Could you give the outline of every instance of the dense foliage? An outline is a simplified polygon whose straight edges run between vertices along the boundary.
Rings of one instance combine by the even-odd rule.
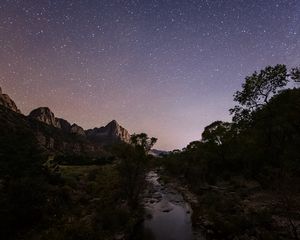
[[[135,209],[139,207],[140,199],[143,190],[145,186],[145,174],[147,169],[149,157],[147,153],[152,147],[156,143],[157,139],[155,138],[149,138],[147,134],[142,133],[140,134],[135,134],[131,136],[131,144],[125,144],[125,143],[113,146],[113,152],[117,155],[120,160],[118,164],[118,169],[120,174],[124,195],[126,198],[131,209]]]
[[[0,155],[0,220],[1,227],[0,234],[3,239],[7,239],[16,237],[25,233],[29,230],[33,231],[37,228],[41,227],[46,222],[49,215],[53,214],[53,209],[56,199],[52,194],[52,190],[50,185],[51,179],[47,170],[43,166],[45,158],[38,149],[34,137],[21,117],[17,125],[11,125],[10,117],[15,117],[9,114],[9,110],[1,108],[1,116]],[[59,214],[59,207],[57,213]]]
[[[290,88],[286,86],[298,86],[292,80],[299,81],[299,69],[292,69],[289,73],[285,65],[277,65],[273,67],[269,66],[262,70],[246,78],[245,82],[242,86],[242,90],[235,93],[234,99],[238,104],[230,111],[233,115],[233,122],[215,121],[204,129],[201,140],[192,142],[181,151],[174,151],[163,159],[163,163],[168,172],[176,176],[181,176],[196,193],[200,194],[203,206],[210,210],[210,220],[218,224],[219,229],[226,228],[225,223],[236,221],[229,217],[229,213],[224,209],[236,210],[237,216],[245,221],[247,227],[257,228],[250,215],[240,216],[245,209],[238,209],[239,204],[237,198],[242,202],[251,198],[250,192],[246,194],[247,188],[240,189],[242,195],[233,197],[225,194],[220,189],[207,195],[203,191],[209,186],[214,185],[219,186],[223,184],[230,191],[237,179],[245,179],[238,182],[256,181],[264,191],[272,192],[281,213],[278,215],[287,217],[287,230],[291,236],[297,239],[297,230],[293,221],[299,217],[296,213],[299,208],[293,204],[299,195],[300,165],[300,88]],[[227,230],[223,234],[230,235],[237,230]],[[218,202],[224,206],[217,209]]]
[[[54,157],[43,149],[40,149],[29,122],[25,117],[0,106],[0,226],[0,239],[77,239],[108,239],[121,238],[132,233],[135,225],[141,216],[142,210],[139,205],[139,199],[144,182],[143,182],[147,164],[146,152],[157,140],[148,138],[146,134],[133,135],[133,144],[123,144],[112,146],[106,149],[106,155],[93,156],[83,155],[58,155]],[[58,134],[55,129],[53,134]],[[51,128],[49,128],[49,134],[51,134]]]
[[[246,82],[243,86],[242,91],[238,91],[235,95],[235,100],[240,104],[230,111],[234,114],[232,123],[216,121],[205,128],[201,140],[192,142],[185,148],[181,151],[174,151],[165,158],[165,163],[170,171],[191,178],[191,182],[199,181],[199,184],[205,182],[209,182],[228,177],[228,175],[241,175],[265,181],[267,176],[271,177],[270,169],[281,171],[297,176],[300,172],[300,152],[296,150],[300,148],[300,89],[296,88],[290,89],[283,89],[290,79],[290,75],[287,71],[285,65],[278,65],[274,67],[268,67],[259,73],[255,73],[251,76],[246,78]]]

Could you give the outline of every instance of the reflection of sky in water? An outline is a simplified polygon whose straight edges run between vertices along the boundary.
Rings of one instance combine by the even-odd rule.
[[[183,202],[182,196],[174,191],[170,191],[170,189],[164,189],[157,181],[157,176],[155,173],[151,172],[148,176],[147,180],[153,184],[154,189],[158,191],[161,195],[161,199],[158,203],[157,200],[153,203],[148,202],[146,205],[146,210],[150,213],[152,217],[145,220],[144,225],[144,235],[145,239],[166,240],[189,240],[193,239],[192,228],[191,223],[190,214],[186,213],[191,210],[188,205]]]

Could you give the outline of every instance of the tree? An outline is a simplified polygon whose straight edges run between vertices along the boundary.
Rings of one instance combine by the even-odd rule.
[[[0,164],[0,239],[15,239],[35,231],[39,229],[44,224],[48,224],[49,218],[52,210],[50,206],[56,196],[49,195],[51,187],[48,180],[49,172],[43,165],[45,157],[39,148],[35,138],[33,134],[24,121],[18,118],[7,109],[0,108]]]
[[[151,137],[150,139],[146,133],[141,133],[139,134],[133,134],[131,137],[131,143],[135,148],[139,148],[145,152],[147,154],[157,141],[157,138]]]
[[[157,140],[156,138],[149,138],[147,134],[142,133],[140,134],[135,134],[131,136],[131,144],[122,144],[118,145],[115,151],[120,159],[120,163],[118,164],[118,168],[120,175],[124,191],[129,206],[133,211],[138,207],[139,201],[140,196],[144,188],[145,180],[145,174],[148,160],[148,156],[147,154],[153,146]]]
[[[288,84],[290,75],[288,74],[286,66],[281,64],[279,64],[273,67],[269,66],[259,72],[255,72],[250,76],[246,76],[245,82],[242,86],[242,91],[237,91],[234,95],[234,101],[239,103],[232,109],[230,109],[230,113],[234,114],[233,119],[234,122],[238,122],[243,120],[248,121],[251,119],[251,114],[258,109],[259,109],[268,103],[271,97],[276,94]]]
[[[202,151],[203,158],[209,160],[208,165],[212,172],[222,172],[224,165],[228,165],[228,153],[230,150],[230,142],[233,136],[232,125],[231,123],[220,121],[216,121],[205,127],[205,128],[202,134],[202,142],[204,145]]]
[[[183,148],[187,151],[195,150],[200,148],[202,144],[201,141],[193,141],[189,143],[186,148]]]
[[[296,82],[300,82],[300,68],[292,68],[291,73],[291,78]]]
[[[231,129],[232,124],[227,122],[217,121],[216,121],[205,127],[204,131],[202,134],[202,142],[206,142],[213,143],[218,145],[222,145],[227,137],[228,134]]]

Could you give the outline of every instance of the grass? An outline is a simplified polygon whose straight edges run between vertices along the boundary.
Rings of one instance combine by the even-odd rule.
[[[62,190],[65,195],[63,213],[56,223],[44,232],[39,234],[44,240],[57,239],[83,239],[87,240],[102,239],[114,239],[115,235],[125,235],[129,233],[135,224],[135,220],[122,197],[122,192],[119,175],[116,166],[112,164],[100,166],[60,166],[59,171],[63,180]]]
[[[99,166],[95,165],[85,166],[64,166],[61,165],[60,167],[59,165],[60,171],[63,177],[83,177],[88,174],[92,171],[98,171],[100,172],[106,169],[110,169],[112,168],[111,164],[110,166]]]

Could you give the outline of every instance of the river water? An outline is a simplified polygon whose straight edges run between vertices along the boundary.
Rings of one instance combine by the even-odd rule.
[[[150,171],[147,175],[146,179],[150,186],[145,190],[144,197],[144,204],[146,212],[146,218],[143,224],[143,239],[148,240],[193,240],[196,238],[193,232],[191,218],[192,210],[189,204],[185,201],[180,193],[168,186],[163,185],[158,181],[159,177],[155,171]],[[201,238],[197,237],[197,239],[205,239]]]

